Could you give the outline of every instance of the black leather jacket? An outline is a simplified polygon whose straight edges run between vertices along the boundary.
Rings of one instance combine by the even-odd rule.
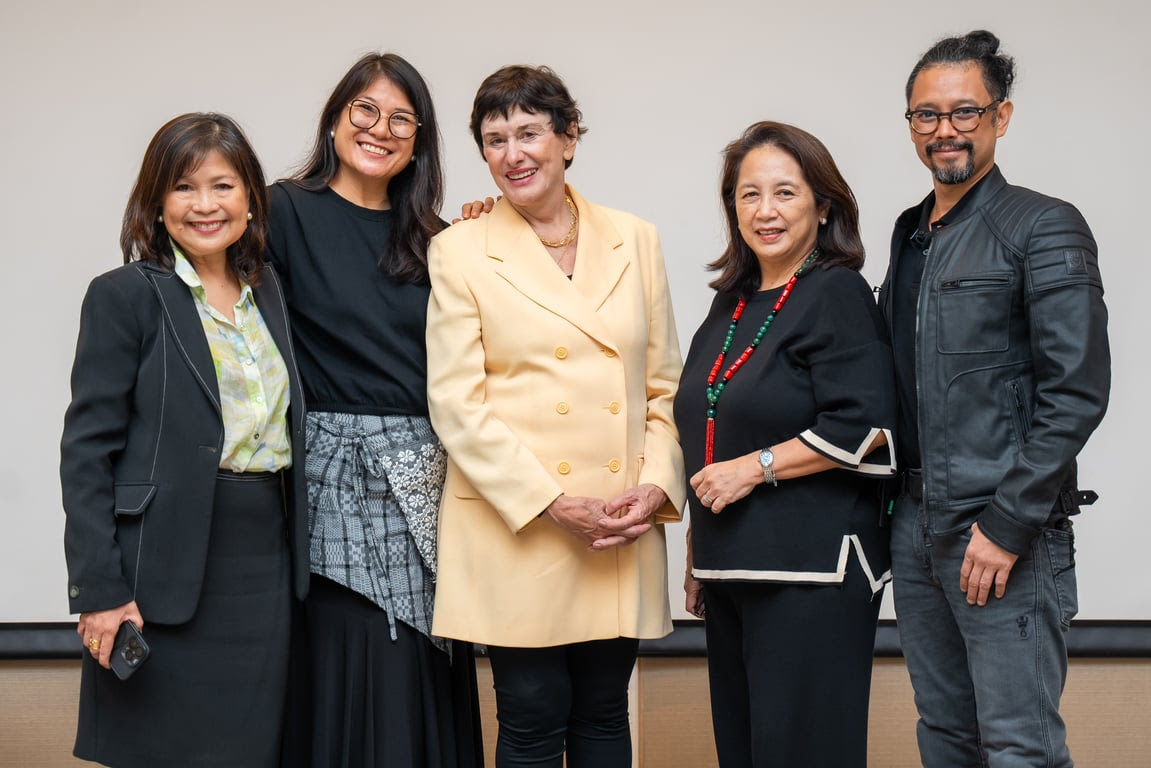
[[[996,165],[970,195],[959,218],[934,232],[918,297],[915,363],[924,499],[933,534],[947,534],[978,524],[991,540],[1013,553],[1023,553],[1041,528],[1078,511],[1076,456],[1105,413],[1110,387],[1110,357],[1106,327],[1107,316],[1094,239],[1083,217],[1072,205],[1007,183]],[[893,232],[891,263],[878,300],[890,328],[893,305],[891,286],[903,245],[919,223],[920,206],[902,213]]]

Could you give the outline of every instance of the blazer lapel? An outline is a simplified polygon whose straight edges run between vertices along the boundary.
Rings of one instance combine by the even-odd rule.
[[[568,189],[581,215],[580,229],[575,268],[573,274],[573,283],[590,301],[592,307],[598,310],[607,299],[628,267],[630,260],[622,246],[624,240],[603,209],[587,202],[573,190]]]
[[[290,350],[290,335],[286,313],[286,308],[279,287],[278,277],[269,266],[264,266],[261,272],[259,284],[252,287],[253,296],[262,318],[279,350],[286,351]],[[281,351],[281,355],[287,359],[287,355]]]
[[[618,352],[608,327],[595,313],[608,297],[630,262],[621,252],[622,239],[608,218],[569,189],[581,217],[575,269],[571,281],[561,273],[527,222],[506,201],[500,201],[489,216],[487,256],[497,262],[496,272],[527,297],[542,307],[564,318],[606,346]]]
[[[217,379],[210,349],[191,292],[173,271],[158,269],[149,265],[140,265],[141,271],[152,285],[157,295],[167,326],[171,333],[175,346],[217,411],[220,412],[220,397]]]
[[[262,270],[260,283],[252,288],[256,304],[288,370],[292,409],[292,420],[299,428],[303,426],[305,411],[300,378],[296,365],[286,303],[283,294],[279,276],[270,265],[265,265]]]

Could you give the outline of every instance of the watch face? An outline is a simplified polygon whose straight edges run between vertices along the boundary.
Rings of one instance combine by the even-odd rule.
[[[764,482],[773,486],[777,485],[776,477],[774,467],[774,455],[771,450],[765,448],[760,451],[759,458],[764,477]]]

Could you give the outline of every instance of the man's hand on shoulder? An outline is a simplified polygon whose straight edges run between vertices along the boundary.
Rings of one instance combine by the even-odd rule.
[[[982,606],[986,605],[993,584],[997,599],[1004,596],[1009,575],[1018,557],[996,544],[980,531],[978,524],[974,523],[972,527],[972,536],[965,553],[960,575],[960,590],[966,593],[968,604]]]

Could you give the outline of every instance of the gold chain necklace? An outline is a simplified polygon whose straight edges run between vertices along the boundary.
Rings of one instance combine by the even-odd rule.
[[[577,235],[578,225],[578,212],[574,203],[570,195],[565,195],[565,200],[568,207],[571,220],[570,228],[567,234],[559,241],[549,241],[538,235],[540,242],[547,247],[554,248],[559,248],[567,245],[573,241]]]

